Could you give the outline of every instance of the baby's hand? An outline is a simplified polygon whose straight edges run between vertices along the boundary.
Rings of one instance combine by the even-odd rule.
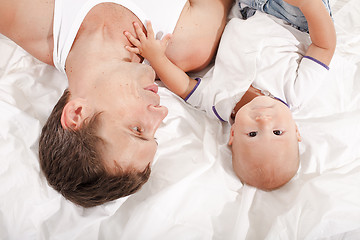
[[[168,42],[172,35],[168,34],[160,40],[156,40],[154,34],[150,20],[146,22],[147,28],[147,37],[141,28],[138,23],[134,23],[134,27],[138,38],[136,38],[130,33],[126,31],[124,33],[127,38],[134,47],[126,46],[125,47],[128,51],[137,54],[139,54],[146,59],[151,63],[154,59],[165,56],[165,52]]]

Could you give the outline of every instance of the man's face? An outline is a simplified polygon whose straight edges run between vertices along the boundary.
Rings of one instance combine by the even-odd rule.
[[[101,112],[99,134],[106,142],[103,152],[108,168],[115,170],[118,165],[125,170],[130,167],[140,170],[144,170],[147,165],[152,162],[157,148],[157,144],[154,137],[156,131],[168,112],[166,107],[160,105],[160,98],[157,92],[157,85],[154,84],[155,74],[152,68],[146,65],[137,63],[124,62],[115,67],[98,80],[91,95],[92,103],[96,112]]]

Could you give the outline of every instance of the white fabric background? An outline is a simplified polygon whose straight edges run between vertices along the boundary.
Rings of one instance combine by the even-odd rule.
[[[231,168],[231,152],[227,145],[229,125],[207,118],[206,114],[190,107],[165,88],[160,87],[161,102],[169,108],[169,113],[156,135],[159,145],[151,177],[140,191],[127,198],[90,209],[84,209],[69,202],[48,186],[39,169],[38,156],[38,139],[41,128],[55,103],[66,86],[65,78],[53,68],[39,62],[9,40],[0,35],[0,239],[163,239],[360,239],[360,47],[360,0],[335,0],[331,2],[338,39],[338,44],[334,59],[331,64],[332,76],[316,97],[296,117],[303,139],[301,146],[301,165],[298,173],[292,181],[281,189],[271,192],[264,192],[241,184]]]

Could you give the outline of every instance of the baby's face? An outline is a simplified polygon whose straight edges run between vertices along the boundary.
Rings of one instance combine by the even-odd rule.
[[[290,109],[283,103],[275,99],[265,96],[260,96],[255,98],[250,102],[241,108],[239,110],[236,115],[234,125],[233,123],[232,130],[238,135],[248,140],[253,141],[257,139],[277,139],[281,137],[289,136],[289,132],[295,131],[295,124]]]
[[[234,170],[241,180],[248,179],[258,179],[259,171],[266,172],[271,172],[271,175],[280,170],[289,171],[298,167],[298,158],[292,157],[298,155],[298,143],[301,139],[296,125],[292,117],[291,111],[284,103],[266,96],[261,96],[255,98],[250,102],[244,106],[237,112],[234,123],[231,129],[231,133],[229,145],[232,145]],[[291,159],[297,159],[293,163]]]

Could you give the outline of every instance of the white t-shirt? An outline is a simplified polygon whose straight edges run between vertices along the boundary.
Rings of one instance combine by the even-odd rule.
[[[186,100],[190,105],[205,111],[210,117],[226,121],[230,121],[231,114],[234,108],[251,85],[257,89],[267,91],[288,104],[292,112],[296,112],[303,105],[314,95],[326,78],[328,67],[315,59],[303,56],[310,42],[308,34],[299,31],[285,24],[273,17],[257,11],[254,16],[246,20],[234,18],[227,24],[220,43],[214,67],[208,71],[190,94]]]
[[[68,55],[81,24],[87,14],[95,5],[106,2],[115,3],[122,5],[134,13],[141,21],[144,25],[146,20],[151,20],[154,32],[157,36],[161,35],[163,36],[168,33],[172,33],[174,29],[187,0],[107,0],[55,0],[54,14],[53,35],[54,40],[53,61],[56,68],[65,74],[65,63]]]

